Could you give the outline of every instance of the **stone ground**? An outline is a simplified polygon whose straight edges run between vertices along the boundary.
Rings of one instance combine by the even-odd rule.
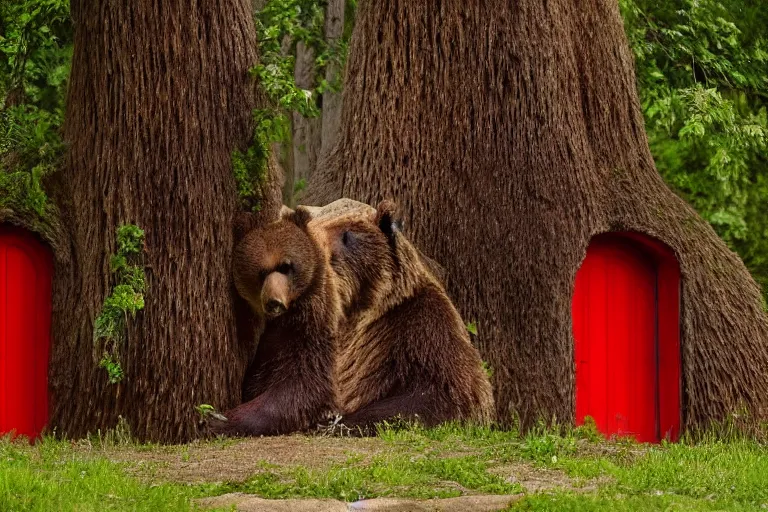
[[[233,493],[211,498],[203,499],[198,502],[203,508],[224,507],[235,505],[238,512],[349,512],[353,511],[400,512],[495,512],[505,508],[521,496],[480,495],[428,500],[418,500],[387,498],[379,498],[348,503],[330,499],[304,499],[270,500],[238,493]]]

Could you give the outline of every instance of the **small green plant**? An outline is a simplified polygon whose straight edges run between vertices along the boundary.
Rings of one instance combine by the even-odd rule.
[[[209,416],[217,419],[225,421],[226,417],[217,412],[215,408],[208,404],[198,404],[195,408],[200,417],[201,422],[206,420]]]
[[[116,423],[114,427],[104,430],[98,429],[94,435],[89,436],[89,440],[103,449],[121,446],[134,446],[137,444],[132,434],[130,425],[124,416],[119,415]]]
[[[477,323],[473,321],[466,324],[466,328],[469,333],[475,336],[479,335],[478,334]]]
[[[119,227],[117,231],[117,251],[110,259],[110,267],[117,283],[110,294],[106,297],[101,311],[95,320],[94,333],[94,341],[96,348],[102,352],[98,366],[106,370],[110,384],[115,384],[123,380],[124,374],[119,357],[119,350],[124,337],[125,323],[129,315],[133,318],[144,306],[144,295],[145,285],[143,265],[141,261],[145,232],[135,225],[127,224]]]
[[[294,194],[296,195],[302,192],[306,189],[307,183],[306,179],[304,178],[300,178],[295,181],[294,186]]]
[[[575,437],[597,443],[602,441],[603,437],[597,427],[595,420],[590,416],[586,416],[582,425],[575,428],[573,432]]]
[[[557,432],[549,429],[542,423],[526,434],[523,440],[521,453],[524,457],[538,462],[547,463],[556,463],[559,457],[573,455],[576,451],[576,438],[570,435],[566,436],[562,436]]]
[[[483,360],[481,363],[482,368],[486,374],[489,379],[491,379],[493,375],[493,369],[489,364],[488,362]]]

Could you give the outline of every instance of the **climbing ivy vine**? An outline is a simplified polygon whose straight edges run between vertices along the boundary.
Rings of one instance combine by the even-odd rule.
[[[145,277],[142,259],[144,238],[144,231],[137,226],[129,224],[120,226],[117,231],[117,251],[110,259],[111,272],[115,275],[115,285],[111,293],[106,297],[101,311],[95,320],[94,333],[94,340],[97,350],[102,354],[98,365],[106,370],[109,382],[114,384],[120,382],[124,375],[119,356],[120,349],[124,340],[126,322],[129,316],[134,317],[144,306]]]

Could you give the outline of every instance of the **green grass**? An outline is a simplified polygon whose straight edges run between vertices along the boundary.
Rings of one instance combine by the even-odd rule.
[[[68,444],[60,441],[46,440],[31,447],[21,442],[0,441],[0,511],[76,511],[81,512],[119,510],[146,511],[186,511],[191,509],[190,500],[191,492],[178,485],[163,483],[155,485],[144,485],[127,475],[122,467],[103,458],[83,460],[76,457]]]
[[[314,464],[310,467],[287,463],[283,465],[263,463],[245,481],[226,481],[226,475],[215,475],[225,481],[188,485],[166,481],[148,464],[142,463],[147,454],[172,453],[180,463],[192,460],[200,447],[215,447],[225,453],[231,447],[237,449],[237,441],[211,441],[178,447],[165,447],[133,444],[126,435],[109,435],[91,440],[95,447],[86,451],[66,441],[47,439],[32,446],[25,443],[0,440],[0,511],[194,510],[192,499],[238,491],[268,498],[333,498],[350,501],[381,496],[421,498],[438,498],[472,494],[522,494],[525,490],[516,480],[522,472],[535,473],[538,480],[552,478],[550,489],[526,494],[508,510],[698,510],[768,510],[768,446],[735,436],[727,441],[704,437],[699,443],[685,442],[656,446],[640,445],[628,440],[603,441],[591,427],[556,432],[541,428],[526,435],[487,428],[446,425],[432,429],[399,426],[381,428],[378,441],[354,445],[344,438],[331,441],[349,449],[346,460]],[[130,464],[109,461],[111,451],[129,452]],[[351,446],[364,446],[356,453]]]
[[[569,429],[559,433],[540,428],[524,436],[511,432],[445,425],[428,431],[416,429],[382,431],[381,437],[391,443],[408,446],[413,450],[429,450],[473,448],[479,451],[479,459],[489,464],[529,461],[536,467],[562,471],[572,479],[571,489],[532,494],[512,506],[513,510],[768,510],[768,447],[755,441],[732,436],[726,441],[710,436],[703,436],[700,442],[665,443],[661,445],[640,445],[629,439],[604,441],[592,426]],[[581,487],[596,487],[595,491],[584,492]]]
[[[761,510],[735,503],[704,500],[697,500],[683,496],[669,495],[631,495],[602,492],[589,494],[569,492],[556,492],[554,493],[540,493],[526,497],[510,506],[506,511],[553,511],[574,512],[603,510],[615,512],[632,511],[731,511]]]
[[[347,501],[386,496],[417,498],[445,498],[463,495],[462,488],[484,494],[517,494],[523,491],[521,485],[506,483],[502,477],[488,473],[488,465],[477,457],[450,457],[386,454],[373,457],[370,461],[364,462],[357,457],[352,457],[346,463],[321,469],[309,469],[301,466],[283,470],[277,469],[261,472],[242,483],[225,483],[199,487],[200,495],[213,495],[235,492],[249,493],[272,499],[309,497],[320,498],[334,498]]]

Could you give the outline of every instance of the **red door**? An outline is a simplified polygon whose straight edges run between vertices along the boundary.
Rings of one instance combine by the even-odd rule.
[[[6,225],[0,225],[0,434],[14,431],[19,435],[36,437],[46,424],[48,411],[48,365],[50,337],[52,259],[50,253],[46,247],[26,231]]]
[[[576,382],[576,423],[581,424],[586,416],[591,416],[600,431],[607,435],[630,435],[642,442],[658,442],[663,436],[676,440],[679,428],[679,372],[678,301],[679,275],[669,271],[669,252],[658,245],[646,250],[638,240],[615,235],[596,237],[589,246],[586,258],[577,274],[573,304],[573,326],[575,342]]]

